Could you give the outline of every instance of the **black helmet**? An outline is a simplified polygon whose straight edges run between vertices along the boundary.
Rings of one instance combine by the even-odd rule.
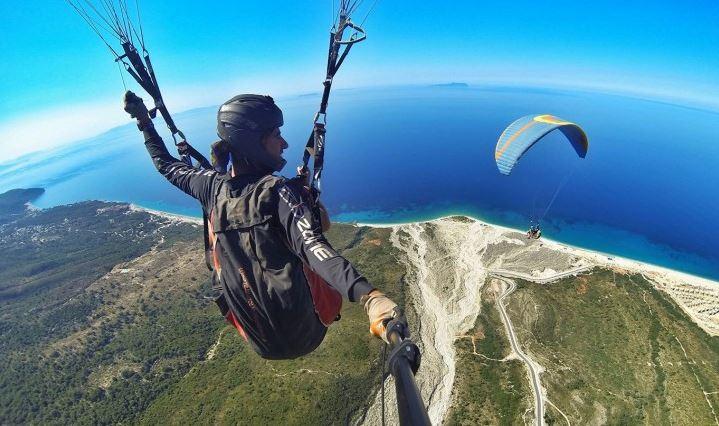
[[[270,96],[243,94],[234,97],[220,106],[218,113],[217,133],[219,137],[230,145],[230,151],[235,158],[244,158],[260,168],[275,171],[281,170],[287,162],[283,159],[273,158],[265,149],[261,143],[262,138],[272,130],[283,125],[283,115]]]

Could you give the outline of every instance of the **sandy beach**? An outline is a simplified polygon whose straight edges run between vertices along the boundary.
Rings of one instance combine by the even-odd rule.
[[[176,220],[182,222],[195,224],[199,225],[203,225],[203,220],[195,217],[175,214],[169,213],[163,211],[150,209],[140,206],[134,204],[130,204],[130,211],[141,211],[165,218],[165,219]]]

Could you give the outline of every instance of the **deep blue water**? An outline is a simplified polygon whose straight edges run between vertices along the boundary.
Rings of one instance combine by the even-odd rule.
[[[566,179],[566,183],[542,222],[547,236],[564,242],[719,279],[719,198],[719,174],[714,168],[719,158],[719,113],[659,102],[604,94],[523,88],[496,88],[421,87],[335,92],[330,105],[323,198],[336,221],[390,223],[428,219],[449,214],[465,214],[502,225],[526,229],[530,215],[541,216],[556,188]],[[44,187],[48,191],[33,204],[46,207],[90,199],[125,201],[178,214],[199,215],[195,202],[166,183],[152,166],[134,124],[50,152],[34,154],[0,165],[0,192],[17,187]],[[549,113],[581,124],[590,138],[588,158],[581,160],[560,133],[551,135],[529,152],[509,177],[499,174],[494,163],[494,146],[502,130],[517,117],[534,113]],[[288,176],[299,161],[320,96],[312,95],[278,101],[286,113],[283,133],[292,147],[286,152]],[[205,151],[214,139],[215,107],[178,114],[175,120],[197,148]]]

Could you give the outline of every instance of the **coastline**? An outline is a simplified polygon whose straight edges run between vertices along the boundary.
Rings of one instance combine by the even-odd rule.
[[[177,220],[182,222],[195,224],[198,225],[203,225],[203,220],[192,216],[182,215],[167,212],[148,208],[137,205],[132,203],[128,203],[129,207],[131,211],[139,211],[144,212],[161,217],[166,219]]]
[[[428,405],[428,412],[433,424],[443,423],[452,403],[457,357],[455,337],[466,335],[475,323],[480,311],[482,288],[486,285],[494,286],[498,282],[516,283],[516,279],[537,283],[552,291],[552,283],[570,277],[578,278],[563,282],[571,287],[589,282],[582,274],[592,274],[597,267],[615,273],[605,274],[604,283],[611,285],[620,275],[628,276],[624,283],[632,283],[631,275],[640,275],[666,298],[670,299],[687,315],[688,319],[710,336],[719,336],[719,283],[671,269],[571,246],[551,240],[527,238],[525,232],[503,226],[498,226],[462,215],[452,215],[433,220],[397,224],[380,224],[376,226],[391,230],[389,241],[398,252],[398,265],[407,269],[405,311],[414,313],[416,343],[422,348],[423,368],[415,378]],[[381,417],[381,399],[377,395],[364,424],[376,424]],[[540,386],[538,394],[546,395],[547,390]],[[356,223],[355,226],[374,226],[368,223]]]
[[[658,265],[576,246],[543,237],[539,241],[540,245],[552,251],[581,259],[585,264],[575,269],[576,273],[570,270],[561,277],[574,275],[595,267],[600,267],[610,269],[618,273],[636,273],[653,283],[655,287],[670,296],[695,323],[710,335],[719,337],[719,281]],[[357,223],[354,225],[382,228],[391,228],[395,231],[407,227],[431,223],[442,226],[456,218],[463,220],[469,220],[481,226],[501,233],[505,237],[524,235],[524,231],[490,223],[464,215],[448,215],[433,220],[417,222],[385,224]],[[555,280],[547,277],[556,276],[558,272],[548,268],[549,273],[538,271],[530,273],[516,273],[517,277],[544,284]],[[511,270],[501,272],[512,274]]]
[[[656,272],[682,275],[689,279],[693,280],[704,281],[711,285],[715,285],[719,286],[719,281],[649,262],[634,259],[606,252],[585,248],[542,236],[541,241],[553,246],[576,251],[588,256],[596,256],[599,258],[605,258],[607,262],[615,262],[624,265],[624,268],[629,269],[633,267],[644,267],[649,268]],[[424,221],[385,223],[378,224],[366,222],[346,223],[351,225],[372,227],[375,228],[394,228],[408,225],[437,222],[457,217],[465,218],[489,227],[502,231],[520,233],[525,234],[525,230],[495,224],[470,216],[459,214],[439,216],[438,218]]]
[[[541,241],[553,247],[565,250],[574,251],[588,257],[593,257],[602,266],[619,268],[629,270],[643,268],[647,271],[663,274],[671,274],[711,286],[719,286],[719,281],[697,275],[655,264],[600,251],[584,248],[548,238],[542,236]],[[487,222],[470,216],[456,214],[442,216],[435,219],[411,222],[378,223],[360,222],[336,222],[344,224],[361,227],[384,228],[394,228],[411,225],[416,225],[426,223],[441,222],[456,217],[464,218],[501,231],[524,234],[524,230],[512,228]],[[154,209],[147,208],[134,204],[129,204],[131,210],[142,211],[169,219],[174,219],[200,225],[204,224],[202,219],[191,216],[176,214]],[[604,259],[603,263],[598,261]]]
[[[383,224],[378,227],[392,228],[396,232],[412,227],[434,224],[440,228],[450,228],[458,222],[452,218],[459,218],[461,222],[468,220],[467,229],[472,225],[479,226],[487,234],[500,234],[482,248],[486,251],[494,250],[493,256],[499,257],[522,258],[528,264],[536,264],[528,267],[518,262],[511,263],[500,260],[500,268],[490,265],[483,267],[491,275],[511,276],[543,284],[547,284],[568,276],[574,276],[597,267],[609,269],[621,274],[634,273],[641,275],[674,300],[685,313],[700,327],[711,336],[719,336],[719,282],[699,276],[657,265],[569,245],[549,239],[527,240],[524,231],[492,224],[466,216],[451,215],[429,221],[400,224]],[[545,269],[533,269],[538,264]],[[356,224],[360,226],[374,226],[371,224]]]
[[[695,323],[711,335],[715,336],[719,335],[719,281],[658,265],[576,246],[543,237],[539,241],[538,246],[555,253],[582,260],[575,267],[575,272],[568,270],[561,277],[574,275],[595,267],[603,267],[619,273],[637,273],[654,283],[655,287],[669,295]],[[346,224],[354,226],[364,226],[378,228],[391,228],[395,232],[404,228],[422,226],[426,224],[433,224],[443,227],[459,222],[454,218],[474,224],[498,234],[500,239],[522,237],[525,231],[491,223],[465,215],[447,215],[432,220],[401,223],[384,223],[378,224],[358,222]],[[525,271],[502,270],[503,273],[514,274],[521,278],[541,283],[548,283],[554,281],[551,277],[558,274],[555,269],[547,267],[543,270]],[[167,219],[202,225],[202,219],[190,216],[174,214],[130,204],[131,209],[157,215]]]

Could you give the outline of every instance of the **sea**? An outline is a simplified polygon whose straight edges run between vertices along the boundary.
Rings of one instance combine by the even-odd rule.
[[[451,215],[465,215],[499,225],[525,230],[532,220],[540,221],[546,237],[575,246],[650,263],[719,281],[719,112],[692,106],[614,94],[527,87],[451,85],[339,90],[333,93],[327,116],[326,160],[322,183],[322,198],[335,221],[384,224],[420,221]],[[13,188],[43,187],[47,192],[32,204],[44,208],[93,199],[124,202],[181,215],[201,216],[197,202],[168,184],[154,169],[135,125],[131,124],[45,152],[34,153],[0,164],[0,193]],[[589,152],[582,160],[560,132],[550,133],[525,154],[510,176],[500,175],[493,156],[498,137],[512,121],[527,114],[551,114],[580,125],[589,137]],[[276,99],[286,116],[282,132],[291,146],[284,154],[289,163],[281,173],[291,177],[300,161],[320,98],[319,93]],[[175,120],[193,145],[205,152],[216,138],[215,123],[216,105],[175,114]],[[172,138],[163,134],[172,152]]]

